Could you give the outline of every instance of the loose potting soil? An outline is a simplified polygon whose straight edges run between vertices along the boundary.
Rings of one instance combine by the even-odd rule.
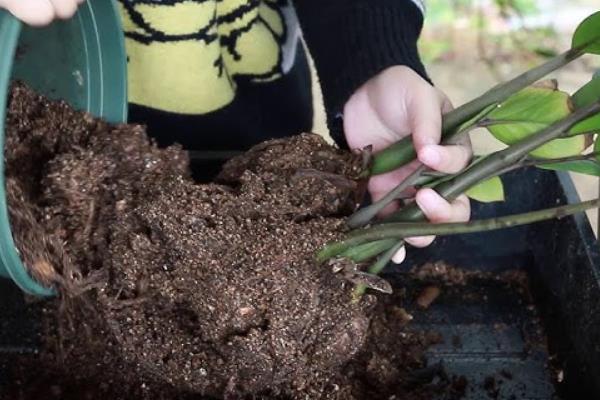
[[[14,392],[23,398],[107,398],[324,398],[355,399],[378,398],[428,398],[441,387],[416,384],[413,371],[424,367],[423,350],[438,339],[436,335],[406,330],[410,317],[402,307],[403,293],[379,298],[369,294],[357,303],[351,301],[352,285],[344,275],[314,261],[315,250],[344,234],[344,219],[353,209],[362,186],[357,180],[362,168],[360,156],[335,149],[313,134],[266,142],[227,163],[215,183],[198,185],[189,177],[187,154],[180,148],[157,149],[139,125],[111,125],[70,108],[66,103],[49,101],[22,85],[13,86],[7,118],[5,158],[10,217],[17,247],[32,275],[41,283],[53,285],[61,292],[59,298],[38,304],[45,324],[42,353],[17,365]]]

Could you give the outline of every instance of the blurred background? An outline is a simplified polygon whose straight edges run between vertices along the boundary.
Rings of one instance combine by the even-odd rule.
[[[599,9],[600,0],[426,0],[427,9],[424,27],[419,45],[422,58],[435,85],[445,91],[456,106],[478,96],[499,82],[509,79],[526,70],[569,48],[571,36],[578,24],[586,17]],[[600,61],[591,57],[584,57],[551,76],[559,81],[560,88],[571,93],[590,80],[594,72],[600,69]],[[598,178],[575,174],[573,177],[581,198],[585,200],[598,197]],[[501,144],[485,131],[473,131],[471,136],[476,154],[502,148]],[[317,100],[314,132],[327,133],[320,97],[317,92]],[[596,231],[597,211],[587,212]]]

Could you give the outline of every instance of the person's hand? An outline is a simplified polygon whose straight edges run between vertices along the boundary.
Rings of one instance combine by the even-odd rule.
[[[77,7],[86,0],[0,0],[0,9],[5,9],[20,20],[29,25],[36,26],[43,26],[48,24],[55,19],[69,19],[75,14]]]
[[[344,128],[347,142],[351,149],[361,149],[372,144],[374,153],[379,151],[408,135],[412,134],[419,161],[434,170],[446,173],[457,173],[467,165],[472,155],[471,146],[467,139],[463,144],[440,146],[442,114],[452,110],[452,106],[446,95],[432,86],[411,69],[404,66],[394,66],[385,70],[370,80],[355,92],[345,105],[344,112]],[[431,189],[425,188],[416,193],[416,202],[430,221],[435,223],[467,221],[470,217],[470,203],[466,196],[460,196],[453,203],[448,202]],[[369,189],[373,201],[377,201],[391,190],[417,168],[418,163],[414,162],[397,170],[370,178]],[[425,247],[432,243],[434,237],[419,237],[406,239],[412,246]],[[393,261],[400,264],[407,253],[403,249],[396,254]],[[382,214],[388,214],[398,208],[398,202],[383,210]]]

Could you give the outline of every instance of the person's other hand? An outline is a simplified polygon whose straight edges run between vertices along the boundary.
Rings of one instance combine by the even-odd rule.
[[[457,173],[467,165],[472,155],[470,143],[467,138],[463,144],[443,146],[439,145],[441,137],[442,114],[452,110],[452,106],[445,94],[431,85],[410,68],[403,66],[394,66],[383,71],[358,89],[347,102],[344,109],[344,129],[348,145],[353,149],[361,149],[372,144],[374,152],[378,152],[408,135],[413,134],[413,142],[420,162],[434,170],[446,173]],[[464,222],[470,218],[470,202],[464,194],[450,204],[432,189],[425,188],[416,192],[416,202],[430,221],[435,223],[450,222]],[[372,177],[369,182],[369,190],[373,201],[377,201],[396,186],[417,168],[418,162],[413,163],[388,173]],[[432,243],[435,237],[419,237],[406,239],[412,246],[425,247]],[[392,259],[397,263],[402,262],[406,254],[404,248]],[[397,202],[384,209],[383,215],[393,212],[398,206]]]
[[[0,0],[0,9],[5,9],[26,24],[34,26],[42,26],[47,25],[55,19],[69,19],[75,14],[77,7],[86,0]]]

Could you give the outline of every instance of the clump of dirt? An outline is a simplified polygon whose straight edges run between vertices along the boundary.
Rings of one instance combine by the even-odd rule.
[[[438,338],[422,333],[397,334],[407,323],[406,313],[389,311],[393,297],[378,303],[373,295],[356,304],[351,301],[351,285],[328,267],[315,264],[313,253],[327,242],[341,237],[345,228],[344,217],[355,208],[362,157],[332,148],[316,135],[304,134],[289,139],[266,142],[226,164],[216,183],[198,185],[188,175],[186,154],[179,146],[161,150],[148,140],[142,126],[109,124],[73,110],[63,102],[51,102],[19,84],[13,88],[8,113],[6,150],[8,198],[15,241],[31,273],[43,284],[53,284],[61,290],[61,298],[45,305],[48,324],[43,339],[46,351],[38,362],[60,375],[66,386],[54,385],[58,398],[66,398],[65,389],[96,382],[94,397],[141,398],[184,398],[186,392],[219,398],[262,396],[273,398],[323,398],[358,399],[416,393],[408,372],[423,367],[423,349]]]
[[[11,91],[6,121],[6,136],[5,155],[8,205],[13,233],[22,257],[34,276],[44,284],[60,283],[73,286],[105,265],[105,255],[108,250],[110,231],[122,212],[127,212],[143,202],[156,196],[163,186],[187,178],[188,161],[186,154],[177,147],[159,150],[149,142],[143,128],[135,125],[110,125],[87,114],[75,111],[63,102],[50,102],[22,85],[14,85]]]
[[[13,384],[5,391],[0,391],[11,398],[30,400],[42,397],[59,400],[100,399],[166,399],[194,400],[219,398],[230,399],[250,398],[273,399],[297,399],[304,398],[342,399],[396,398],[411,400],[429,400],[440,395],[450,399],[461,399],[465,392],[458,387],[460,378],[448,377],[442,368],[427,366],[424,362],[424,350],[433,344],[440,343],[440,336],[433,332],[416,332],[407,328],[410,320],[401,305],[409,299],[404,292],[380,300],[371,310],[370,322],[362,347],[344,364],[328,370],[319,371],[313,370],[314,375],[304,388],[284,389],[273,387],[267,387],[256,393],[243,393],[230,382],[221,393],[211,396],[171,384],[140,369],[134,364],[125,360],[119,353],[121,346],[115,341],[104,342],[98,333],[106,328],[90,315],[90,322],[74,322],[80,329],[78,337],[68,331],[62,334],[71,338],[68,343],[54,335],[45,335],[46,349],[40,356],[20,356],[15,360],[5,360],[12,368],[12,374],[5,378]],[[57,302],[45,306],[46,322],[51,324],[57,313]],[[252,376],[240,376],[238,382],[250,381]],[[208,375],[208,371],[201,369],[200,373]],[[346,356],[337,354],[338,359]]]

